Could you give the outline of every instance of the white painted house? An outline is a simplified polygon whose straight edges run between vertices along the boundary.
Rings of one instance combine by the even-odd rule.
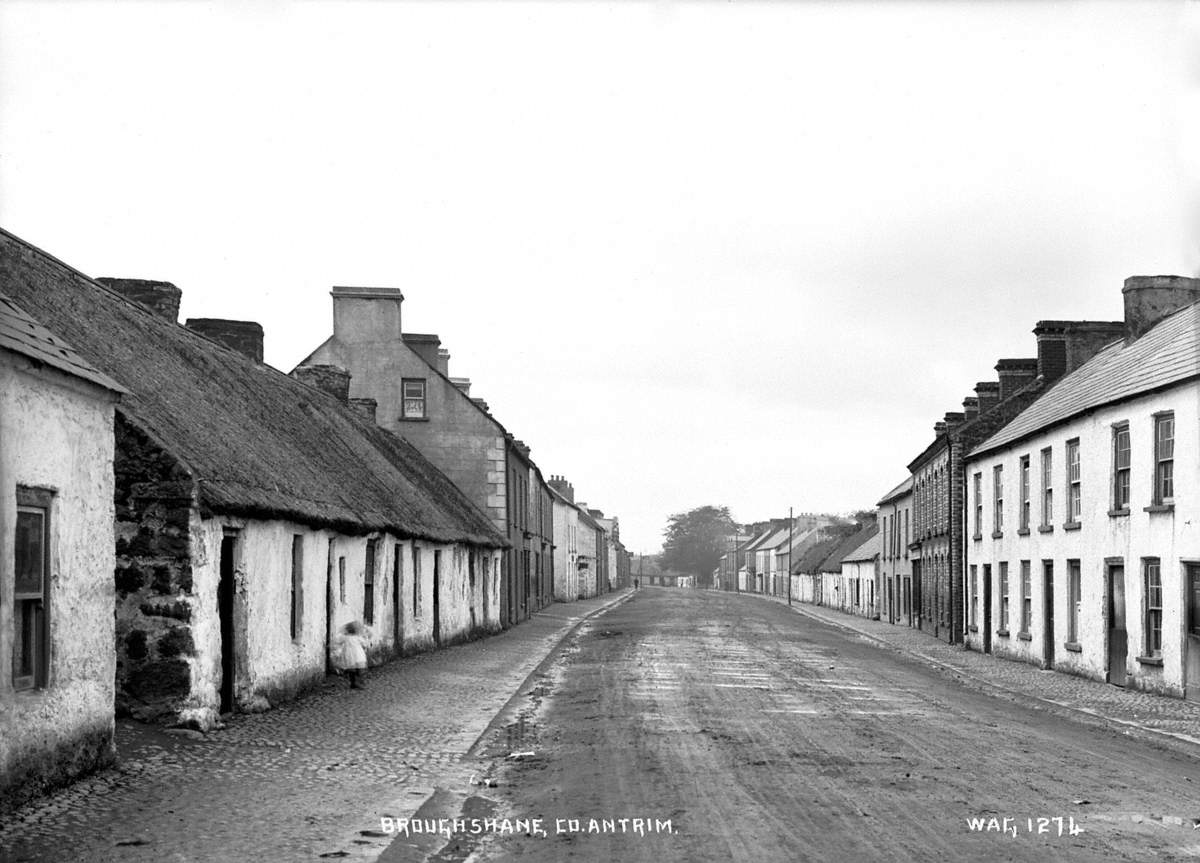
[[[0,232],[0,278],[10,296],[72,343],[81,355],[128,391],[116,413],[112,484],[105,488],[111,508],[115,491],[116,701],[119,711],[145,718],[210,728],[225,711],[262,709],[324,678],[331,642],[344,622],[359,619],[373,627],[372,661],[499,629],[499,559],[506,542],[489,517],[410,444],[377,426],[368,412],[347,404],[348,374],[324,367],[302,382],[262,363],[261,326],[229,320],[201,333],[177,324],[179,290],[168,283],[137,280],[93,280],[6,232]],[[114,566],[108,559],[110,598]],[[111,603],[104,620],[114,622]]]
[[[971,648],[1125,686],[1200,700],[1200,280],[1162,276],[1129,278],[1124,288],[1126,334],[1063,377],[1035,403],[972,452],[967,459],[967,643]]]
[[[113,760],[115,644],[114,640],[113,406],[123,388],[99,371],[7,297],[0,294],[0,730],[0,811]]]

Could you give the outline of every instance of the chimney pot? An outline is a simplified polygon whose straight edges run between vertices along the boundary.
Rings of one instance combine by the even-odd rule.
[[[242,354],[259,363],[263,361],[264,333],[262,326],[256,322],[209,318],[188,318],[185,325],[189,329]]]
[[[1200,300],[1200,279],[1171,275],[1133,276],[1125,279],[1123,291],[1125,318],[1125,337],[1127,343],[1134,341],[1163,319],[1179,309]]]
[[[332,365],[309,365],[297,367],[291,374],[292,377],[331,395],[343,403],[348,403],[351,376],[349,372],[340,367]]]
[[[178,322],[181,294],[181,290],[171,283],[163,281],[106,277],[99,277],[96,281],[160,317],[173,323]]]
[[[436,367],[442,375],[449,377],[448,370],[448,366],[450,358],[450,352],[444,348],[439,348],[437,352],[437,360]]]

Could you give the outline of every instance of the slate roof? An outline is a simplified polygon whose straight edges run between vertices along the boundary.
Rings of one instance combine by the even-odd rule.
[[[330,395],[153,314],[6,231],[0,230],[0,289],[75,347],[81,357],[128,390],[117,410],[172,455],[192,474],[202,511],[259,518],[283,518],[353,534],[385,529],[398,535],[441,542],[463,541],[496,548],[509,545],[489,519],[448,479],[407,442],[377,427]]]
[[[1131,398],[1200,375],[1200,303],[1194,303],[1167,317],[1129,345],[1122,339],[1110,344],[1077,369],[1061,378],[1029,407],[972,451],[973,456],[1011,444],[1051,426],[1057,425],[1096,408]]]
[[[23,355],[31,359],[113,391],[121,393],[127,392],[122,386],[96,369],[76,352],[64,341],[53,334],[4,294],[0,292],[0,347]]]
[[[888,492],[877,502],[876,506],[882,506],[911,493],[913,481],[911,473],[905,480]]]
[[[849,533],[854,533],[852,526],[844,525],[839,525],[828,528],[829,536],[815,543],[804,551],[797,559],[795,564],[790,568],[793,573],[811,574],[821,571],[821,566],[834,550],[843,543]]]

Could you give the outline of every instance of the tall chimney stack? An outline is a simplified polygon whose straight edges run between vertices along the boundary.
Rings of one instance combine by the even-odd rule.
[[[106,277],[101,277],[94,280],[160,317],[173,323],[178,323],[181,294],[181,290],[171,283],[163,281]]]
[[[1021,389],[1036,379],[1038,372],[1038,360],[1034,358],[1023,358],[1021,359],[1000,359],[995,367],[999,378],[999,400],[1004,401]]]
[[[1000,399],[1000,386],[999,382],[990,381],[986,382],[978,382],[975,387],[976,398],[979,415],[984,415],[999,403]]]
[[[1125,319],[1125,335],[1127,343],[1137,339],[1161,320],[1177,310],[1200,300],[1200,279],[1169,275],[1153,276],[1133,276],[1126,279],[1123,288]]]
[[[185,325],[189,329],[242,354],[259,363],[263,362],[264,334],[262,326],[256,322],[208,318],[188,318]]]
[[[401,339],[401,308],[404,297],[399,289],[383,287],[360,287],[334,286],[330,292],[333,299],[333,322],[335,339],[343,343],[363,345],[378,344],[391,344]]]

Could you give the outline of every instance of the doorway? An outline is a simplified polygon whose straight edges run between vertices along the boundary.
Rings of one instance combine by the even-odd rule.
[[[432,622],[434,644],[441,644],[440,607],[441,579],[441,564],[442,554],[441,550],[434,550],[434,556]]]
[[[1124,687],[1126,683],[1127,639],[1124,565],[1111,563],[1108,567],[1108,682],[1117,686]]]
[[[1054,669],[1055,663],[1054,602],[1053,603],[1054,589],[1053,577],[1054,571],[1053,560],[1043,560],[1043,669]]]
[[[1200,702],[1200,563],[1189,563],[1185,565],[1186,613],[1185,696],[1186,700]]]
[[[334,543],[331,539],[328,544],[327,557],[327,571],[325,597],[325,627],[324,640],[326,663],[326,674],[333,673],[333,668],[331,659],[332,641],[332,627],[334,603],[333,592],[334,550]]]
[[[982,564],[982,571],[983,591],[982,604],[983,653],[988,654],[992,653],[992,568],[990,564]]]
[[[913,609],[912,613],[915,618],[915,625],[917,629],[924,629],[922,585],[922,561],[914,560],[912,566],[912,593],[911,600]]]
[[[222,714],[232,712],[235,702],[236,651],[234,617],[236,557],[238,537],[236,532],[226,531],[221,541],[217,598],[220,637],[221,641],[221,679],[219,693],[220,705],[218,711]]]
[[[393,639],[394,651],[396,655],[400,655],[403,648],[403,637],[401,591],[402,544],[396,543],[394,547],[392,581],[392,601]]]

